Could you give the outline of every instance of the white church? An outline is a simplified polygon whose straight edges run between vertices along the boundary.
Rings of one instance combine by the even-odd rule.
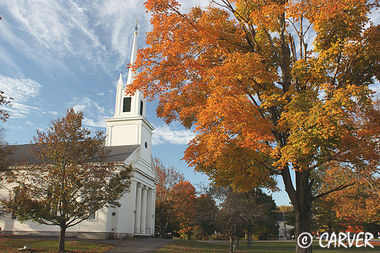
[[[138,90],[133,96],[126,96],[124,86],[132,83],[134,76],[133,70],[129,69],[128,78],[125,85],[121,74],[117,84],[115,108],[114,116],[106,120],[106,141],[105,146],[109,149],[108,160],[115,162],[122,162],[133,167],[130,190],[120,201],[121,206],[116,208],[103,208],[99,210],[88,220],[68,229],[66,233],[67,237],[98,238],[115,238],[119,239],[139,235],[149,236],[154,235],[155,227],[155,191],[158,180],[151,153],[153,127],[146,118],[146,101]],[[43,225],[33,222],[20,222],[9,214],[0,215],[0,226],[3,234],[34,235],[54,236],[59,234],[59,227]],[[11,159],[13,166],[21,165],[20,160],[33,162],[30,143],[23,145],[15,145]],[[137,24],[134,33],[131,61],[131,65],[135,62],[137,51]],[[8,196],[7,190],[3,188],[0,192],[0,196]]]

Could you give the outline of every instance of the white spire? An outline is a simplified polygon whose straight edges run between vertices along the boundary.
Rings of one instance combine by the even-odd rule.
[[[122,74],[121,72],[119,78],[117,85],[120,86],[124,85],[123,84],[123,81]]]
[[[134,31],[134,36],[132,50],[131,56],[130,65],[132,65],[135,63],[137,55],[137,43],[138,25],[138,21],[137,19],[136,25]],[[126,84],[128,85],[132,83],[135,74],[130,67],[129,70],[127,82]]]
[[[123,84],[123,78],[121,73],[117,85],[116,96],[115,111],[114,118],[136,117],[145,116],[146,106],[145,107],[146,100],[138,89],[133,95],[126,94],[126,87],[124,82]],[[138,21],[134,29],[134,34],[130,64],[132,65],[136,62],[137,48],[137,43]],[[135,76],[135,72],[130,69],[128,75],[126,86],[132,83]]]
[[[115,112],[115,116],[116,116],[120,114],[121,102],[123,94],[122,95],[123,89],[123,80],[121,72],[119,78],[117,85],[116,94]]]

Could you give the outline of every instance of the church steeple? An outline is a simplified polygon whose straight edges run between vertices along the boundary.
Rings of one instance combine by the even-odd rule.
[[[106,146],[140,145],[139,151],[142,160],[150,163],[151,159],[151,139],[153,127],[147,120],[145,117],[146,109],[146,101],[141,92],[137,90],[133,96],[126,95],[125,87],[133,82],[135,75],[134,71],[130,68],[126,84],[123,80],[122,74],[120,74],[116,90],[115,112],[113,117],[106,120],[107,127],[106,134]],[[137,54],[137,46],[138,24],[136,24],[134,31],[132,50],[130,62],[132,66],[135,63]]]
[[[127,96],[125,92],[125,87],[123,84],[123,80],[121,74],[118,82],[116,94],[115,112],[114,117],[119,117],[134,116],[132,117],[141,116],[145,117],[145,103],[146,103],[145,99],[139,91],[136,91],[133,96]],[[137,21],[134,31],[132,49],[130,61],[130,65],[133,65],[135,63],[137,56],[137,47],[138,23]],[[135,76],[135,72],[130,67],[126,83],[126,86],[131,84],[133,81]]]

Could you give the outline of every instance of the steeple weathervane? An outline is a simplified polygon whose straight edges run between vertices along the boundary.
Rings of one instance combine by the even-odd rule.
[[[136,34],[138,32],[139,24],[138,19],[137,19],[134,31]]]

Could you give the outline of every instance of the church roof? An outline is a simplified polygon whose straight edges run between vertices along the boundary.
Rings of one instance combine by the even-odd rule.
[[[32,153],[33,144],[24,144],[22,145],[9,145],[10,151],[13,153],[8,157],[9,165],[14,166],[25,164],[34,164],[38,162],[37,158]],[[107,155],[107,161],[112,162],[122,162],[126,160],[140,145],[125,145],[123,146],[111,146],[105,148],[110,151]]]
[[[125,145],[121,146],[114,146],[106,147],[106,149],[110,150],[110,154],[109,152],[107,156],[107,161],[112,162],[118,162],[125,161],[139,146],[140,145]]]

